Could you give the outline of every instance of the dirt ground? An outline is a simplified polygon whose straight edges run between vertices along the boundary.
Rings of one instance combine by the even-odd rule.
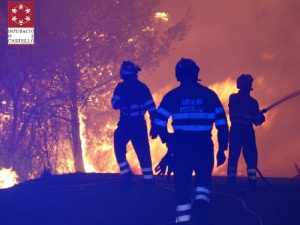
[[[156,184],[152,191],[145,191],[141,176],[134,177],[135,185],[131,190],[124,191],[120,190],[119,175],[115,174],[67,174],[69,175],[51,176],[26,182],[9,189],[0,190],[0,225],[128,225],[157,225],[170,224],[175,219],[175,203],[172,182],[160,177],[156,178]],[[211,200],[210,220],[212,225],[300,225],[300,179],[269,179],[276,191],[270,190],[260,179],[256,192],[249,190],[246,179],[240,177],[238,181],[239,187],[236,191],[230,191],[225,188],[225,177],[213,177],[213,190]]]

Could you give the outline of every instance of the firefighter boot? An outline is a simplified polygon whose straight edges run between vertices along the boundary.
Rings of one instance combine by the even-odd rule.
[[[208,215],[209,209],[209,205],[206,201],[198,200],[199,201],[194,201],[192,209],[192,224],[195,225],[210,225]]]

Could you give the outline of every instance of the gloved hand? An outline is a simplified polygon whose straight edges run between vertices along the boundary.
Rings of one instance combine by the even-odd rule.
[[[167,178],[170,179],[170,176],[173,171],[173,155],[169,153],[166,153],[166,154],[161,160],[157,166],[155,168],[155,172],[159,175],[164,176],[162,175],[167,175]]]
[[[260,112],[254,117],[253,122],[255,126],[261,126],[265,121],[265,117],[262,112]]]
[[[226,157],[224,151],[225,150],[219,149],[217,153],[217,167],[222,166],[220,165],[224,164],[224,163],[226,159]]]

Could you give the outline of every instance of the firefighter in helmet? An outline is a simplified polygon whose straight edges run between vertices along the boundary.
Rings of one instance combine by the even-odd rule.
[[[229,139],[229,154],[227,174],[227,183],[230,188],[234,188],[236,185],[236,180],[237,168],[239,157],[242,150],[247,166],[247,171],[249,182],[251,187],[255,188],[256,184],[256,172],[258,156],[257,155],[257,151],[254,128],[253,129],[253,124],[257,126],[261,125],[265,120],[264,116],[260,111],[258,102],[249,94],[253,90],[252,85],[254,78],[249,74],[243,74],[238,77],[237,82],[238,93],[232,94],[229,98],[229,111],[231,123]]]
[[[145,84],[138,80],[138,72],[141,71],[140,67],[129,61],[124,61],[121,67],[120,71],[121,79],[124,81],[117,84],[111,101],[113,109],[120,110],[120,116],[117,129],[115,130],[114,137],[114,146],[115,154],[119,167],[122,180],[122,184],[123,188],[129,188],[132,183],[132,173],[126,157],[126,146],[130,140],[138,157],[146,186],[147,185],[153,185],[153,179],[152,164],[151,160],[149,143],[148,139],[147,126],[143,115],[148,111],[149,112],[151,121],[153,121],[155,111],[157,110],[151,94],[148,88]],[[154,139],[157,135],[153,134],[153,129],[151,129],[150,134]]]
[[[208,224],[207,214],[210,200],[211,186],[211,179],[214,162],[214,153],[213,142],[211,137],[211,133],[214,123],[218,131],[219,150],[217,155],[218,165],[224,164],[225,158],[224,152],[228,147],[228,128],[226,116],[222,105],[217,95],[213,91],[197,82],[200,69],[193,60],[182,58],[177,64],[175,69],[177,81],[181,82],[178,87],[172,90],[164,96],[157,110],[155,121],[159,135],[163,143],[167,143],[168,152],[156,168],[157,173],[164,174],[167,168],[172,162],[174,173],[174,183],[176,199],[176,223],[183,224]],[[195,191],[193,201],[190,198],[190,193],[192,177],[193,172],[195,172]],[[168,133],[167,128],[168,117],[172,117],[172,126],[175,133]]]

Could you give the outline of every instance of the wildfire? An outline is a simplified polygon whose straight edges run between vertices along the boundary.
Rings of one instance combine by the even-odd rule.
[[[226,81],[220,82],[218,82],[211,85],[209,85],[209,88],[216,92],[226,112],[227,111],[228,113],[228,101],[229,97],[232,93],[236,93],[238,90],[236,87],[236,82],[230,77],[225,80]],[[216,175],[225,175],[224,166],[220,166],[222,167],[214,167],[213,174]],[[213,141],[214,143],[218,143],[217,140],[217,130],[214,128],[212,132]],[[214,153],[216,156],[218,149],[218,145],[216,144],[214,146]],[[227,112],[227,120],[230,126],[230,121]],[[227,158],[228,158],[228,151],[225,153]]]
[[[80,127],[80,135],[82,151],[82,155],[83,159],[85,172],[89,173],[94,172],[96,172],[96,170],[93,165],[90,161],[88,157],[87,156],[87,141],[84,135],[85,131],[85,124],[84,122],[85,116],[82,114],[79,115]]]
[[[114,173],[119,172],[113,149],[113,136],[112,134],[116,127],[113,122],[109,121],[108,120],[104,127],[101,130],[101,137],[88,137],[93,139],[88,142],[93,144],[87,145],[84,120],[85,118],[84,114],[80,114],[80,130],[83,154],[84,163],[86,172],[110,172]],[[210,85],[210,88],[214,90],[218,95],[224,106],[226,106],[228,101],[229,95],[237,91],[236,89],[235,80],[229,78],[224,81]],[[160,139],[150,140],[150,144],[153,167],[156,166],[166,152],[167,150],[165,144],[161,143]],[[127,158],[134,173],[139,174],[141,173],[140,166],[136,155],[130,142],[127,147]],[[159,90],[153,94],[154,101],[158,105],[162,98],[164,94],[172,88],[171,84]],[[150,120],[148,115],[146,115],[146,120],[148,125],[148,129],[150,129]],[[213,133],[214,142],[217,140],[216,135],[216,131],[214,128]],[[172,129],[169,122],[168,127],[169,131],[172,132]],[[220,173],[219,168],[214,171],[216,173]]]
[[[80,116],[80,134],[82,146],[85,171],[88,172],[114,173],[118,173],[119,169],[117,163],[114,153],[113,138],[113,133],[116,128],[116,121],[112,119],[107,121],[105,125],[99,128],[101,134],[93,136],[89,136],[87,141],[87,133],[85,123],[85,115],[81,113]],[[228,103],[229,95],[237,92],[236,83],[233,78],[230,77],[221,82],[217,82],[209,85],[209,88],[215,91],[219,97],[223,105],[226,112],[228,112]],[[167,151],[165,144],[162,144],[159,138],[153,140],[149,139],[153,167],[155,167]],[[130,142],[127,147],[127,158],[132,169],[135,174],[141,174],[140,166],[136,155]],[[171,85],[168,85],[152,94],[157,105],[159,104],[162,98],[167,92],[173,88]],[[212,132],[212,137],[215,144],[214,151],[216,155],[218,149],[217,138],[217,130],[214,128]],[[215,167],[213,173],[216,175],[225,175],[226,171],[225,172],[226,165],[219,168]],[[149,129],[150,129],[150,119],[147,113],[145,118]],[[168,127],[169,132],[173,132],[173,131],[169,120]],[[238,168],[239,175],[242,168]],[[230,123],[229,118],[228,121]]]
[[[226,108],[228,103],[229,95],[238,91],[238,90],[236,87],[236,82],[230,77],[225,80],[226,81],[220,82],[218,82],[211,85],[209,85],[209,88],[216,92],[222,103],[225,108]]]
[[[115,158],[113,142],[113,133],[116,128],[116,121],[112,120],[107,120],[106,124],[100,128],[100,135],[91,136],[87,137],[87,132],[85,122],[86,118],[84,114],[80,113],[79,117],[80,127],[80,135],[82,147],[82,153],[84,164],[85,172],[117,173],[120,172]],[[217,82],[208,86],[217,93],[226,111],[228,111],[227,105],[230,94],[237,92],[236,84],[235,80],[230,77],[222,82]],[[149,139],[153,167],[156,166],[167,151],[166,145],[161,143],[160,139],[158,138],[154,140]],[[18,174],[10,168],[9,169],[3,168],[0,171],[0,189],[11,187],[18,183]],[[65,153],[62,156],[61,153],[66,151],[60,151],[58,166],[56,169],[59,174],[66,173],[74,171],[74,160],[71,153],[69,154]],[[130,142],[127,147],[127,158],[132,169],[135,174],[141,174],[140,166],[136,155]],[[152,94],[157,105],[159,104],[162,98],[167,92],[173,88],[171,85],[168,85]],[[220,168],[215,167],[213,174],[224,175],[225,173],[224,166]],[[217,131],[214,127],[212,134],[214,143],[217,143]],[[148,114],[146,114],[146,120],[148,129],[150,129],[150,119]],[[169,132],[173,132],[171,125],[169,120],[168,127]],[[219,145],[215,144],[215,155]]]
[[[119,169],[114,155],[113,138],[113,132],[116,128],[115,121],[108,121],[101,129],[101,133],[100,137],[90,137],[89,142],[87,142],[86,137],[84,120],[85,118],[82,113],[80,116],[80,127],[82,142],[83,155],[85,168],[87,172],[118,173]],[[215,91],[219,97],[223,105],[226,112],[228,112],[228,100],[230,95],[237,92],[236,83],[233,78],[230,77],[221,82],[217,82],[209,85],[209,88]],[[165,144],[162,144],[159,138],[153,140],[149,139],[153,167],[155,167],[167,151]],[[137,174],[141,174],[140,166],[135,153],[131,144],[129,143],[127,147],[127,158],[134,173]],[[173,88],[171,85],[168,85],[152,94],[157,105],[159,104],[162,98],[167,92]],[[226,171],[226,165],[219,168],[215,167],[213,173],[215,175],[225,175]],[[214,152],[216,153],[218,149],[217,135],[217,131],[214,127],[212,133],[215,146]],[[150,118],[146,113],[146,119],[149,130],[150,128]],[[168,127],[169,132],[173,132],[169,120]],[[242,166],[238,170],[239,175],[243,170]],[[230,123],[229,118],[227,123]]]
[[[168,22],[169,20],[169,14],[165,12],[156,12],[154,16],[155,19],[163,22]]]
[[[13,168],[1,168],[0,171],[0,189],[8,188],[13,186],[17,184],[18,182],[18,176],[16,172],[11,169]]]
[[[55,169],[58,174],[62,174],[71,173],[75,171],[74,163],[73,154],[71,150],[68,146],[68,142],[66,141],[62,141],[60,151],[57,152],[57,156],[56,158],[57,162],[56,162],[57,164]]]

